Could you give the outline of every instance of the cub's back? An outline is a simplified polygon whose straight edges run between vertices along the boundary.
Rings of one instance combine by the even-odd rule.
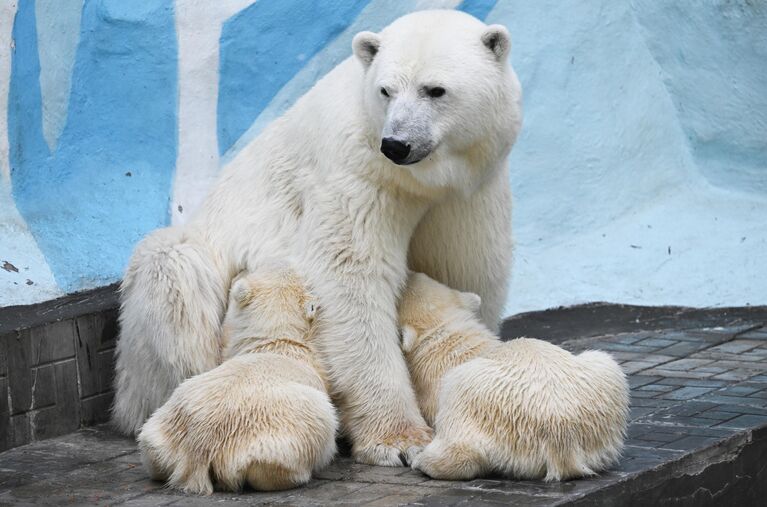
[[[229,359],[216,368],[204,374],[190,378],[177,389],[177,396],[187,401],[186,406],[200,407],[196,416],[203,419],[220,410],[226,410],[230,399],[237,400],[240,406],[248,407],[251,412],[257,412],[263,409],[275,417],[280,417],[280,407],[284,407],[287,412],[300,406],[307,396],[327,398],[325,386],[320,375],[309,363],[279,354],[265,352],[246,354]],[[221,386],[226,386],[226,396],[221,396]]]
[[[519,338],[503,343],[499,343],[486,351],[482,356],[454,369],[445,378],[444,387],[453,393],[450,397],[471,400],[465,407],[479,415],[484,411],[493,417],[480,417],[488,423],[487,431],[508,433],[507,426],[513,423],[520,432],[526,428],[545,433],[555,427],[577,428],[583,424],[593,424],[595,418],[605,416],[618,418],[627,404],[627,387],[625,377],[620,368],[610,356],[601,352],[588,352],[577,356],[557,346],[538,339]],[[601,415],[607,409],[610,413]]]

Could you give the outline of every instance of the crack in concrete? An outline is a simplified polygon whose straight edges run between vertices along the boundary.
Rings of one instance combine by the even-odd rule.
[[[29,414],[29,426],[30,436],[32,439],[36,439],[37,424],[36,423],[37,414],[36,405],[36,389],[39,370],[40,359],[42,351],[42,336],[38,336],[37,352],[33,370],[33,377],[31,389],[31,398]],[[54,381],[55,383],[55,376]]]

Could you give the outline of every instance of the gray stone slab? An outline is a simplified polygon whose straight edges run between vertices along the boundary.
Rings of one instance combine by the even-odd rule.
[[[656,376],[632,375],[629,379],[629,384],[632,389],[640,387],[648,384],[652,384],[662,379],[662,377]]]
[[[657,363],[652,362],[638,361],[628,361],[620,364],[625,374],[629,375],[643,371],[654,367]]]
[[[714,388],[696,387],[683,387],[663,394],[662,397],[666,399],[677,400],[688,400],[697,398],[714,390]]]
[[[762,384],[758,383],[743,382],[738,384],[724,387],[718,390],[716,394],[722,394],[730,396],[751,396],[767,390],[767,387]]]
[[[695,436],[687,436],[677,440],[664,444],[663,448],[675,450],[690,451],[711,446],[722,439],[717,437]]]
[[[82,397],[87,397],[108,392],[112,389],[113,364],[117,319],[116,312],[109,312],[105,314],[92,314],[81,317],[75,320],[77,336],[77,356]]]
[[[732,369],[723,373],[714,375],[710,378],[717,380],[722,380],[732,382],[734,382],[746,380],[750,380],[754,375],[754,370],[736,369]]]
[[[660,338],[651,337],[653,338],[647,338],[637,342],[636,341],[636,345],[653,347],[658,349],[668,347],[675,344],[679,341]]]
[[[676,377],[667,377],[665,378],[660,378],[657,382],[662,385],[677,386],[706,387],[717,388],[727,386],[728,382],[723,380],[701,379],[692,379]]]
[[[665,365],[662,367],[649,369],[643,371],[643,374],[650,375],[654,375],[671,378],[694,379],[707,379],[713,377],[713,373],[710,373],[701,371],[678,369],[679,370],[665,369]]]
[[[38,365],[71,358],[75,356],[74,326],[71,321],[54,322],[44,326],[21,330],[19,333],[19,340],[28,340],[31,347],[30,351],[33,359],[30,363],[31,366]]]
[[[12,415],[10,421],[11,435],[11,446],[14,447],[23,445],[30,441],[30,412],[26,412],[16,415]]]
[[[736,339],[710,348],[705,352],[712,353],[718,353],[720,352],[732,354],[740,354],[753,349],[763,344],[759,340],[740,339]]]
[[[93,396],[80,401],[80,424],[83,426],[90,426],[110,421],[110,409],[112,405],[114,397],[114,393],[110,391],[106,393]]]
[[[7,375],[8,363],[8,355],[7,344],[8,340],[14,337],[16,333],[9,333],[5,334],[0,334],[0,377],[4,377]]]
[[[744,429],[763,426],[767,425],[767,415],[759,415],[743,414],[719,424],[717,427]]]
[[[702,350],[710,346],[707,342],[689,339],[659,350],[658,353],[677,357],[684,357],[695,352]]]
[[[662,367],[665,370],[680,370],[689,371],[694,370],[699,367],[705,366],[712,363],[714,360],[706,359],[702,359],[684,358],[664,364]]]
[[[18,332],[6,337],[8,371],[9,399],[12,415],[27,413],[32,405],[32,366],[37,365],[37,359],[33,351],[32,339],[28,334],[23,336]]]
[[[741,337],[743,338],[766,341],[767,339],[767,328],[763,327],[748,331],[742,334]]]
[[[30,388],[31,392],[31,401],[30,410],[37,410],[56,405],[57,394],[56,375],[56,364],[45,364],[45,365],[31,368],[32,383]]]
[[[0,449],[5,449],[11,447],[12,437],[11,418],[8,403],[8,392],[7,379],[3,377],[0,380]]]
[[[767,408],[767,400],[759,398],[751,397],[729,396],[716,393],[711,393],[701,397],[701,400],[703,400],[715,403],[733,405],[740,405],[752,407]]]
[[[664,393],[678,389],[678,386],[669,385],[661,384],[650,384],[640,387],[636,390],[632,390],[632,394],[638,391],[647,391],[656,393]]]

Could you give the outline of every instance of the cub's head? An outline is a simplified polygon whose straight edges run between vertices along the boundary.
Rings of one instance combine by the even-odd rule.
[[[419,183],[428,187],[445,187],[469,192],[482,181],[483,172],[491,171],[508,153],[521,125],[520,90],[517,79],[508,62],[511,44],[508,31],[501,25],[486,25],[472,16],[458,11],[418,11],[400,18],[379,33],[361,32],[353,39],[353,51],[364,69],[364,104],[368,119],[370,140],[392,164],[404,166]],[[391,171],[403,170],[392,166]]]
[[[317,303],[307,288],[304,281],[289,264],[278,262],[268,262],[259,266],[256,270],[239,275],[233,282],[230,292],[227,312],[224,321],[225,333],[231,345],[239,339],[264,338],[286,338],[301,341],[309,336],[318,307]]]
[[[399,306],[399,324],[401,329],[403,350],[407,352],[418,346],[422,338],[430,331],[448,322],[465,322],[470,321],[475,325],[478,321],[477,316],[481,303],[481,299],[477,294],[455,290],[434,280],[423,273],[411,273],[406,287],[401,296]]]

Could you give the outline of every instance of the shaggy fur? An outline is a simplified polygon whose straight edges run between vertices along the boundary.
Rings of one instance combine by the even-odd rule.
[[[453,11],[422,11],[404,16],[377,34],[365,32],[354,38],[354,55],[326,75],[281,118],[273,122],[226,167],[202,207],[185,226],[156,231],[137,246],[123,280],[114,415],[118,428],[134,433],[182,380],[213,368],[220,359],[222,322],[228,289],[234,274],[257,267],[266,258],[292,257],[323,306],[323,324],[317,329],[316,344],[356,460],[370,464],[399,466],[428,443],[430,431],[419,412],[398,340],[397,301],[407,278],[408,264],[458,289],[478,292],[486,301],[482,317],[487,326],[496,327],[506,292],[510,251],[510,202],[507,157],[521,124],[520,86],[508,62],[509,36],[504,27],[489,26],[464,13]],[[383,136],[394,136],[410,145],[420,159],[399,166],[384,156],[380,150]],[[424,90],[438,86],[446,91],[435,99]]]
[[[540,340],[519,338],[503,344],[475,317],[481,301],[478,296],[453,290],[421,274],[412,274],[400,305],[403,346],[420,406],[426,420],[435,426],[436,438],[415,459],[412,466],[434,478],[466,480],[493,472],[517,478],[559,480],[591,475],[615,462],[620,454],[625,433],[629,398],[627,381],[620,367],[608,354],[598,351],[588,351],[575,356],[561,348]]]
[[[327,465],[336,451],[335,439],[338,423],[335,411],[327,394],[324,376],[315,361],[310,338],[315,304],[301,281],[291,269],[270,266],[236,280],[231,290],[229,308],[224,323],[227,339],[226,357],[234,356],[213,370],[188,379],[177,388],[170,398],[144,425],[138,437],[142,458],[153,478],[166,481],[172,486],[191,493],[210,494],[215,482],[222,490],[239,491],[245,483],[258,490],[277,490],[295,487],[309,481],[313,471]]]

